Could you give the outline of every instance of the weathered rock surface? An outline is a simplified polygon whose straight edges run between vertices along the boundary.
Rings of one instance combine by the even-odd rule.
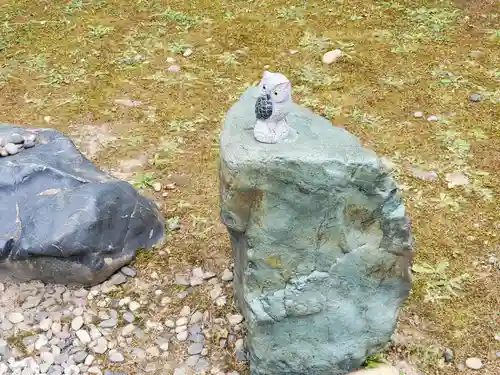
[[[234,277],[235,297],[248,325],[247,342],[252,375],[300,375],[319,374],[340,375],[360,366],[367,356],[383,347],[389,340],[395,327],[398,309],[410,291],[411,238],[409,222],[395,184],[376,154],[361,147],[357,138],[296,104],[287,118],[289,125],[297,130],[299,136],[293,143],[261,144],[253,138],[252,129],[255,119],[253,111],[258,89],[251,86],[228,112],[221,137],[221,217],[230,234],[235,264]]]
[[[161,241],[164,235],[164,222],[155,204],[139,194],[130,184],[107,175],[96,167],[78,151],[71,140],[53,129],[28,129],[37,133],[37,146],[0,160],[0,277],[13,277],[24,281],[35,279],[63,284],[74,284],[93,285],[100,283],[133,259],[138,248],[148,248]],[[0,138],[6,138],[13,133],[22,135],[27,132],[27,128],[0,124]]]

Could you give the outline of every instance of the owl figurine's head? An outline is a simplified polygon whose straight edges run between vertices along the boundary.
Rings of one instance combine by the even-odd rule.
[[[291,100],[291,83],[283,74],[274,72],[264,71],[263,76],[259,84],[260,95],[268,97],[271,101],[278,103],[283,103]]]

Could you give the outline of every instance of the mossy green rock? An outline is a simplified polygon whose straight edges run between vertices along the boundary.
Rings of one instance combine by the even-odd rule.
[[[262,144],[253,139],[254,111],[257,89],[251,86],[227,114],[222,134],[220,155],[221,217],[229,231],[235,264],[234,284],[236,300],[246,320],[248,330],[246,341],[252,375],[340,375],[360,366],[367,356],[380,349],[388,342],[395,327],[399,307],[408,295],[411,285],[409,271],[412,256],[410,226],[395,183],[375,153],[362,147],[356,137],[296,104],[288,117],[288,122],[299,134],[292,142],[276,144]]]

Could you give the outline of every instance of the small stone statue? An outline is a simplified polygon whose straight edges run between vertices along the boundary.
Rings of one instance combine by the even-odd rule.
[[[286,117],[290,109],[292,102],[290,82],[283,74],[265,71],[259,85],[260,95],[257,100],[255,106],[255,112],[257,120],[254,130],[254,136],[256,140],[262,143],[279,143],[289,135],[291,128],[287,125]]]
[[[23,149],[27,149],[35,146],[37,135],[34,133],[29,132],[29,133],[22,135],[17,133],[13,133],[5,137],[0,137],[0,157],[3,157],[16,154]]]

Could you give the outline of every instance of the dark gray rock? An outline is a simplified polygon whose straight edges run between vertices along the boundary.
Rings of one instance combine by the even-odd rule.
[[[71,140],[53,129],[28,129],[37,134],[37,146],[2,159],[0,163],[0,239],[0,277],[13,277],[24,281],[36,279],[61,284],[73,284],[94,285],[102,282],[133,259],[138,248],[150,248],[164,238],[164,221],[155,204],[141,195],[128,183],[117,179],[101,171],[80,153]],[[0,139],[14,133],[25,135],[27,128],[9,125],[0,125]]]
[[[221,217],[229,232],[235,261],[234,284],[236,301],[245,318],[248,331],[246,344],[252,375],[300,375],[319,374],[340,375],[360,366],[367,356],[379,350],[389,341],[395,327],[399,308],[411,289],[410,269],[412,251],[409,221],[394,181],[374,152],[362,148],[357,138],[304,108],[295,104],[287,118],[289,123],[299,133],[294,143],[262,144],[253,139],[254,106],[258,93],[256,87],[250,87],[229,111],[225,121],[220,144]]]

